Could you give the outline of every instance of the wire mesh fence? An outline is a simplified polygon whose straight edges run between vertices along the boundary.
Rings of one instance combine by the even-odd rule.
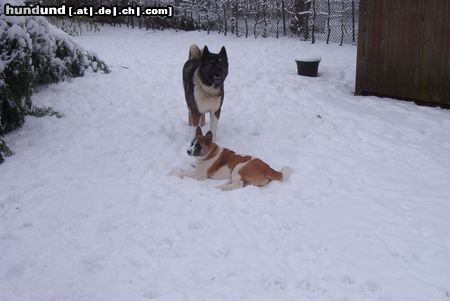
[[[215,31],[225,35],[234,35],[239,37],[256,38],[273,37],[277,38],[285,36],[307,40],[312,42],[321,41],[343,44],[357,44],[359,0],[211,0],[111,0],[107,1],[85,0],[71,0],[70,4],[75,5],[112,6],[123,7],[127,6],[156,7],[163,7],[172,6],[174,11],[174,17],[145,16],[141,17],[129,16],[110,17],[104,16],[96,16],[95,21],[105,23],[110,23],[115,26],[121,25],[157,30],[163,30],[167,28],[173,28],[177,30],[203,30],[208,32]],[[60,0],[46,0],[53,3]]]
[[[239,0],[195,0],[191,1],[171,0],[160,1],[146,1],[140,5],[148,5],[159,6],[170,5],[174,7],[175,14],[173,18],[169,19],[149,17],[142,20],[147,28],[162,29],[169,27],[182,30],[195,30],[216,31],[225,35],[234,35],[240,37],[274,37],[278,38],[282,36],[295,37],[305,40],[309,40],[313,43],[319,40],[329,43],[350,44],[355,45],[357,41],[359,0],[261,0],[257,1]],[[135,23],[135,20],[127,20],[127,24]]]

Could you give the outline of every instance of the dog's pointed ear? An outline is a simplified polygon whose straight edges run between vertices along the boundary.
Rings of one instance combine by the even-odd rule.
[[[196,136],[203,136],[203,134],[201,129],[202,128],[198,126],[196,129],[196,133],[195,131]]]
[[[206,58],[210,53],[208,47],[205,45],[202,51],[202,58]]]
[[[220,51],[219,54],[225,57],[227,57],[227,53],[225,47],[223,46]]]
[[[212,142],[213,138],[213,134],[211,130],[209,130],[204,137],[205,137],[206,142],[208,143]]]

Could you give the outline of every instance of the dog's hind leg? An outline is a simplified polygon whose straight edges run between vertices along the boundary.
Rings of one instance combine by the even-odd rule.
[[[237,180],[230,183],[222,184],[224,185],[217,186],[217,188],[222,190],[223,191],[227,191],[234,190],[240,188],[242,188],[244,186],[244,182],[241,180]]]
[[[239,163],[233,170],[231,174],[231,179],[228,183],[221,185],[217,187],[223,191],[227,191],[236,189],[241,188],[243,187],[245,183],[244,180],[239,173],[240,167],[246,164],[246,162],[242,163]]]

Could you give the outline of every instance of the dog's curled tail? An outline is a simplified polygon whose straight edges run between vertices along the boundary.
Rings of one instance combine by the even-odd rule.
[[[189,52],[189,56],[188,60],[197,60],[201,59],[201,57],[202,53],[200,49],[196,44],[192,44],[190,47]]]
[[[281,167],[280,173],[281,171],[282,177],[281,181],[285,181],[294,171],[293,169],[287,166],[286,166],[282,168]]]
[[[269,171],[267,175],[270,180],[283,181],[285,181],[294,171],[292,168],[285,166],[279,171],[274,170],[271,168],[269,168]]]

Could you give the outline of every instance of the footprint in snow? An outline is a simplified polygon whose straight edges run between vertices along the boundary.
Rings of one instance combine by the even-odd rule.
[[[311,290],[311,284],[310,280],[305,280],[307,279],[303,280],[302,280],[298,282],[296,286],[300,289],[305,290]]]
[[[187,229],[188,229],[192,231],[205,231],[209,229],[209,225],[205,223],[199,222],[192,222],[188,225]]]
[[[415,221],[415,216],[409,214],[405,214],[404,217],[406,219],[411,222]]]
[[[206,223],[202,222],[192,222],[188,224],[186,228],[188,232],[187,231],[187,235],[191,237],[191,239],[204,239],[210,235],[210,225]]]
[[[267,275],[261,278],[261,284],[264,289],[271,290],[285,290],[287,286],[286,282],[283,280],[276,277],[272,275]]]
[[[284,223],[279,227],[279,231],[282,232],[289,232],[295,229],[300,229],[304,227],[304,223],[300,220],[296,220],[296,221]]]
[[[172,240],[167,238],[168,239],[163,239],[159,241],[158,241],[157,245],[161,248],[168,249],[172,248],[173,244],[173,241]]]
[[[27,266],[26,262],[20,262],[20,263],[12,265],[7,271],[5,277],[6,275],[6,278],[18,277],[25,273],[25,272],[27,269],[26,265]]]
[[[382,291],[382,289],[380,285],[372,281],[365,281],[361,286],[361,290],[366,293],[369,293],[374,294]]]
[[[31,223],[27,222],[23,224],[20,228],[20,229],[24,229],[33,227],[33,224]]]
[[[222,249],[213,250],[212,252],[213,256],[215,256],[217,258],[224,258],[229,257],[230,253],[231,252],[227,249],[224,248]]]
[[[322,294],[326,293],[326,290],[320,287],[313,285],[309,279],[304,279],[296,283],[296,287],[299,289],[304,290],[309,292]]]
[[[415,209],[416,205],[410,202],[403,202],[402,201],[401,206],[404,210],[410,211],[414,209]]]
[[[91,255],[87,256],[81,260],[81,265],[85,271],[92,273],[98,272],[99,271],[103,269],[103,265],[102,262],[105,258],[105,256],[101,255]]]
[[[159,297],[160,295],[159,293],[153,290],[149,290],[147,291],[143,294],[143,298],[146,299],[154,299]]]
[[[342,283],[348,285],[352,285],[356,283],[356,281],[354,279],[347,275],[345,275],[341,277],[341,279]]]

